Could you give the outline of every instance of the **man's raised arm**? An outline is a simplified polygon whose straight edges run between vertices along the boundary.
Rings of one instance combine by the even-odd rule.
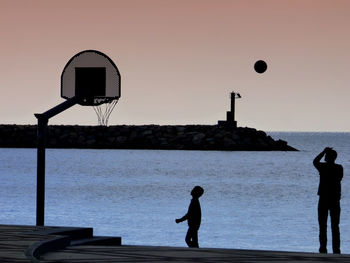
[[[329,147],[326,147],[322,152],[317,155],[313,161],[313,165],[317,168],[318,168],[321,160],[328,150],[333,149]]]

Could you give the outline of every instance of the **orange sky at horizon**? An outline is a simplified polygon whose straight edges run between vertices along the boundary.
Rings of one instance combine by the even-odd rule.
[[[194,0],[52,1],[38,1],[0,0],[0,29],[1,35],[0,66],[1,110],[0,123],[36,124],[34,113],[41,113],[64,101],[60,96],[60,75],[65,65],[71,57],[82,50],[91,49],[99,50],[109,56],[119,68],[122,81],[122,96],[110,118],[109,124],[216,124],[219,119],[225,119],[229,106],[229,93],[234,90],[243,96],[236,104],[236,117],[239,126],[246,126],[269,131],[350,131],[350,124],[346,119],[350,108],[347,101],[350,96],[348,67],[350,39],[347,28],[350,24],[350,1],[312,0],[236,0]],[[75,106],[50,120],[50,124],[68,124],[97,125],[97,117],[91,107]],[[260,59],[266,60],[269,69],[263,74],[257,74],[253,68],[254,62]]]

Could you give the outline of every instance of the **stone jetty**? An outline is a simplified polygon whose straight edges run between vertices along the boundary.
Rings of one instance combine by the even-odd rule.
[[[246,127],[241,127],[235,128],[216,125],[135,125],[99,126],[91,126],[49,125],[47,131],[47,148],[65,148],[100,149],[143,149],[178,150],[214,150],[237,151],[296,151],[296,149],[290,146],[284,140],[275,140],[262,131]],[[0,125],[0,147],[17,148],[35,148],[37,137],[37,125]]]

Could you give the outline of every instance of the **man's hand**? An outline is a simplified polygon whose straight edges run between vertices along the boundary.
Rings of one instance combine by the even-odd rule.
[[[175,219],[176,224],[177,223],[180,223],[182,221],[179,219]]]

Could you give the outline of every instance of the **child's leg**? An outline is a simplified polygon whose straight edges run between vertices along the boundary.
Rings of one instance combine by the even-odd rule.
[[[187,232],[185,240],[189,248],[190,247],[194,247],[198,248],[199,247],[198,242],[198,230],[194,228],[189,227],[188,231]]]
[[[192,247],[192,233],[191,228],[189,228],[186,235],[185,240],[188,246],[188,247]]]
[[[198,230],[196,229],[194,229],[192,233],[193,233],[192,236],[192,247],[194,247],[199,248],[198,239]]]

